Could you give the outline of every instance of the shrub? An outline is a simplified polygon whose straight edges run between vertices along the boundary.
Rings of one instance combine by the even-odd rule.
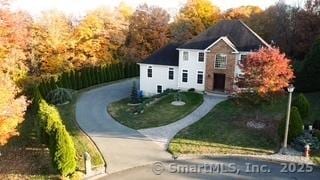
[[[70,136],[62,122],[61,118],[57,109],[53,106],[48,105],[45,100],[40,98],[34,102],[38,103],[37,108],[38,106],[38,113],[37,118],[39,122],[40,134],[41,140],[48,145],[54,167],[58,170],[61,175],[65,176],[75,171],[76,167],[76,152],[73,141]],[[39,98],[39,96],[38,96],[34,98]]]
[[[135,104],[138,103],[139,103],[139,98],[137,89],[136,84],[136,82],[134,81],[132,86],[131,95],[131,103]]]
[[[304,133],[296,138],[295,140],[294,138],[293,144],[292,142],[294,148],[299,151],[304,151],[304,148],[307,144],[310,145],[310,149],[313,150],[319,150],[320,145],[319,141],[317,137],[313,137],[311,133],[307,132]]]
[[[65,102],[70,102],[72,99],[72,94],[70,90],[63,88],[58,88],[49,92],[46,98],[51,104],[57,105],[67,103]]]
[[[306,97],[301,93],[293,100],[293,106],[297,107],[301,116],[301,117],[304,121],[309,116],[310,104]]]
[[[288,136],[288,142],[290,142],[298,136],[302,134],[303,132],[303,127],[302,129],[303,123],[303,122],[300,115],[297,107],[293,106],[291,110],[290,117],[289,127]],[[285,129],[286,119],[285,118],[280,122],[278,132],[281,139],[281,141],[284,137],[284,135]]]
[[[194,92],[195,90],[195,88],[192,88],[188,89],[188,92]]]
[[[320,130],[316,129],[314,129],[313,132],[314,136],[318,138],[319,141],[320,139]]]

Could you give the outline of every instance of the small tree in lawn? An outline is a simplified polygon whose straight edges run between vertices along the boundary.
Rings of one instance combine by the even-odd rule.
[[[294,76],[292,68],[290,64],[290,60],[285,57],[285,54],[281,53],[278,48],[270,48],[264,47],[260,49],[260,50],[249,55],[243,63],[242,65],[242,69],[244,73],[244,78],[240,79],[238,83],[245,87],[245,90],[238,94],[241,99],[243,99],[254,107],[254,109],[257,109],[256,114],[257,119],[259,114],[258,106],[264,101],[269,101],[273,99],[275,95],[284,90],[285,87],[287,87]]]
[[[275,94],[284,90],[284,88],[288,86],[290,82],[294,77],[292,67],[290,64],[290,60],[285,57],[285,54],[280,52],[278,48],[266,48],[262,47],[258,52],[253,53],[248,56],[246,60],[243,64],[242,69],[244,73],[244,77],[238,81],[247,89],[243,93],[254,95],[261,99],[267,100]]]
[[[131,92],[131,103],[135,104],[138,103],[139,103],[139,98],[137,88],[136,83],[134,80]]]

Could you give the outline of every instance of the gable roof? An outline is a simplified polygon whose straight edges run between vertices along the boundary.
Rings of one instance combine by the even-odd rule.
[[[265,46],[269,47],[268,43],[267,43],[243,22],[239,20],[224,20],[219,22],[215,25],[207,29],[205,32],[201,33],[197,36],[178,47],[178,48],[183,49],[196,49],[203,50],[205,49],[222,37],[227,37],[232,43],[238,51],[247,51],[256,50],[260,48],[261,46]]]
[[[171,43],[167,45],[154,52],[154,53],[145,59],[143,63],[142,61],[141,64],[150,64],[161,65],[178,66],[179,62],[179,51],[175,50],[179,47],[180,43]]]

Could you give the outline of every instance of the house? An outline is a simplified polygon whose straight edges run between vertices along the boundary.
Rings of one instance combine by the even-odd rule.
[[[226,20],[218,23],[192,39],[182,44],[176,43],[171,43],[155,52],[141,63],[139,63],[140,67],[140,89],[144,95],[148,96],[163,92],[166,89],[177,89],[186,90],[193,88],[198,91],[203,91],[212,92],[219,91],[227,94],[232,92],[237,88],[236,83],[237,79],[241,77],[242,73],[240,67],[241,63],[249,53],[256,51],[261,47],[269,47],[269,45],[242,21],[238,20]]]

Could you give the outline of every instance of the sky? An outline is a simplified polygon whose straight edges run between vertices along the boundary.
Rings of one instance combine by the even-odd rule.
[[[54,9],[62,11],[70,15],[79,16],[84,15],[86,11],[94,9],[103,6],[107,7],[112,8],[118,5],[122,1],[134,7],[140,4],[145,3],[149,5],[156,5],[161,7],[165,9],[174,15],[178,11],[181,6],[183,6],[186,0],[14,0],[12,6],[13,9],[25,10],[34,15],[40,15],[42,10],[43,11]],[[255,5],[260,7],[264,9],[273,4],[279,0],[212,0],[213,3],[218,6],[222,11],[227,9],[244,5]],[[299,5],[303,4],[304,0],[282,0],[287,3],[293,5]]]

